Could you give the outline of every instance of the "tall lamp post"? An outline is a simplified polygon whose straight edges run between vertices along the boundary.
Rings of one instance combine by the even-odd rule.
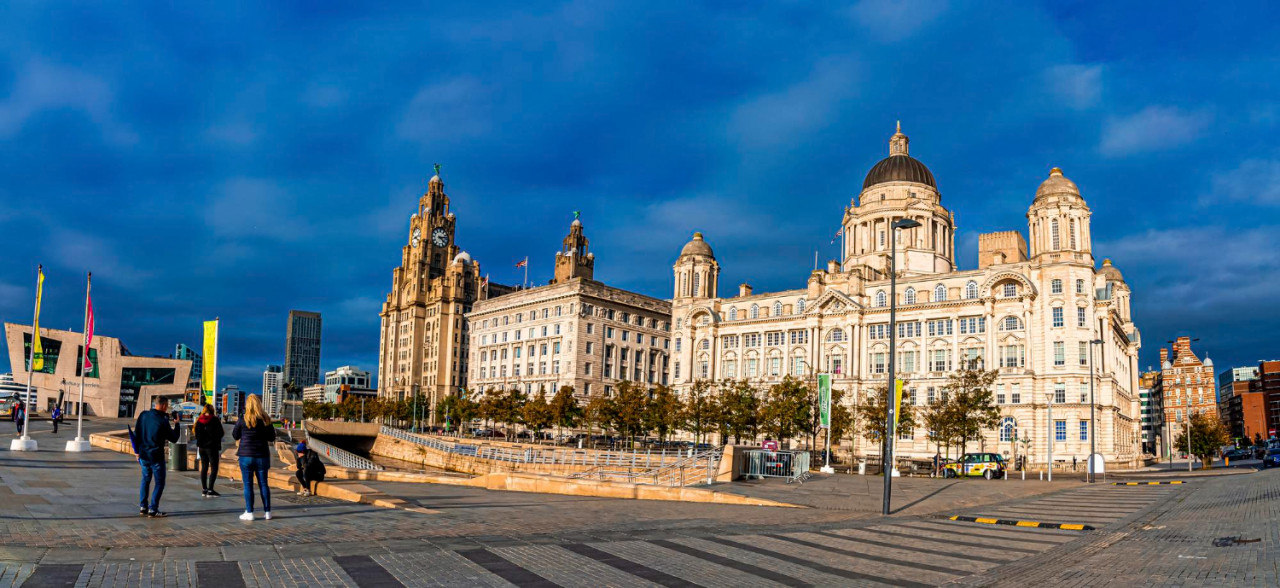
[[[1095,483],[1095,467],[1094,463],[1096,452],[1096,436],[1097,432],[1095,419],[1096,411],[1094,392],[1094,381],[1095,377],[1093,365],[1093,346],[1096,345],[1100,347],[1105,342],[1101,339],[1095,339],[1090,341],[1089,368],[1090,410],[1090,443],[1091,449],[1087,471],[1088,483]]]
[[[1048,445],[1047,454],[1048,481],[1052,483],[1053,453],[1053,446],[1055,439],[1054,422],[1052,416],[1052,409],[1054,404],[1056,392],[1047,392],[1046,396],[1048,403],[1047,443]]]
[[[919,228],[922,224],[910,218],[901,218],[891,224],[889,269],[890,277],[890,320],[889,327],[890,335],[888,365],[888,384],[886,388],[886,423],[882,454],[882,470],[884,480],[882,514],[886,516],[890,514],[892,483],[893,444],[894,440],[896,376],[895,371],[896,339],[896,243],[899,229]]]

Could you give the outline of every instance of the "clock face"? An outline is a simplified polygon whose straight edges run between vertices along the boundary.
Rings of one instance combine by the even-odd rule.
[[[446,231],[442,228],[435,228],[432,233],[432,243],[439,247],[444,247],[448,242],[448,237]]]
[[[418,247],[421,240],[421,229],[414,229],[412,234],[411,243],[414,248]]]

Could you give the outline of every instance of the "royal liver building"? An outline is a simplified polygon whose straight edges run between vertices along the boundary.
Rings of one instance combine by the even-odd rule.
[[[940,396],[951,371],[969,364],[1001,371],[993,394],[1003,416],[1002,425],[970,449],[1027,457],[1035,464],[1045,464],[1049,442],[1059,465],[1089,455],[1089,358],[1093,356],[1098,450],[1113,468],[1139,459],[1140,412],[1137,394],[1139,333],[1131,318],[1130,289],[1108,259],[1097,269],[1091,245],[1090,210],[1076,185],[1055,167],[1036,191],[1027,213],[1029,241],[1019,230],[980,235],[978,270],[957,270],[954,257],[955,223],[927,166],[908,154],[908,137],[899,130],[889,140],[889,155],[871,168],[857,197],[844,209],[842,259],[810,273],[803,288],[759,294],[743,283],[736,294],[721,298],[718,286],[719,265],[708,242],[697,232],[674,264],[672,381],[681,391],[697,380],[747,379],[765,389],[788,374],[807,380],[816,372],[833,373],[833,387],[846,389],[849,402],[886,383],[889,353],[895,353],[898,376],[905,381],[903,402],[922,407]],[[897,239],[898,297],[897,349],[889,350],[889,239]],[[928,457],[936,451],[923,430],[900,430],[897,453],[904,457]],[[854,454],[878,454],[878,444],[857,440]],[[920,227],[893,231],[891,224],[902,217],[916,220]]]

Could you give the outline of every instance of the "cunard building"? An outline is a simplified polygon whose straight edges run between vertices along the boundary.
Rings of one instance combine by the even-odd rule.
[[[489,283],[482,277],[479,264],[457,246],[455,239],[456,219],[438,172],[430,179],[427,193],[421,197],[417,210],[410,218],[400,266],[394,269],[392,285],[380,312],[381,323],[378,389],[379,396],[402,400],[422,393],[433,406],[443,396],[467,387],[468,343],[469,330],[464,316],[476,301],[509,292],[511,288]]]
[[[1141,340],[1130,310],[1131,293],[1119,270],[1106,259],[1099,268],[1092,249],[1091,211],[1076,184],[1055,167],[1033,193],[1028,189],[1027,232],[1009,231],[980,235],[977,269],[958,270],[955,255],[955,222],[927,165],[909,155],[908,137],[899,131],[890,138],[889,156],[872,166],[860,191],[844,210],[842,257],[813,272],[796,289],[758,294],[746,283],[725,294],[719,289],[720,266],[707,239],[697,232],[674,263],[672,381],[682,391],[698,380],[747,379],[763,391],[789,374],[806,380],[819,372],[833,373],[833,387],[845,389],[847,402],[854,402],[872,389],[886,387],[889,356],[895,355],[898,378],[905,380],[904,402],[920,408],[940,398],[949,375],[965,364],[1000,371],[993,395],[1002,415],[1002,424],[970,449],[1029,456],[1033,465],[1044,465],[1050,443],[1059,465],[1087,457],[1092,435],[1108,463],[1131,464],[1141,456],[1137,356]],[[919,427],[899,431],[898,453],[905,457],[931,457],[936,449]],[[898,323],[896,349],[889,349],[890,240],[896,241]],[[1097,431],[1090,426],[1090,355],[1092,359]],[[859,439],[852,448],[856,454],[878,454],[878,444]],[[913,219],[918,228],[893,229],[898,219]]]

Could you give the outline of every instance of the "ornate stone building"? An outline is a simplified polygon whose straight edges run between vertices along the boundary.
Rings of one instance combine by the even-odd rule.
[[[421,197],[417,212],[410,217],[406,244],[402,249],[402,262],[393,272],[393,284],[380,313],[381,320],[378,389],[379,396],[400,399],[423,393],[433,406],[440,397],[466,388],[468,329],[464,316],[476,301],[510,292],[512,288],[491,284],[481,276],[480,265],[454,243],[456,221],[437,166],[437,174],[430,179],[427,193]]]
[[[1181,432],[1185,430],[1191,414],[1208,414],[1217,418],[1219,413],[1213,360],[1207,357],[1202,361],[1191,351],[1191,337],[1178,337],[1172,344],[1172,356],[1169,350],[1162,347],[1160,351],[1161,373],[1155,385],[1159,389],[1158,396],[1162,401],[1166,443],[1173,443]]]
[[[921,408],[939,398],[950,374],[965,364],[1000,370],[993,395],[1003,416],[1002,425],[970,449],[1000,452],[1012,458],[1028,452],[1033,464],[1043,465],[1051,438],[1058,464],[1089,454],[1089,354],[1093,354],[1098,450],[1113,464],[1132,464],[1141,456],[1137,355],[1141,340],[1130,314],[1130,288],[1109,260],[1096,269],[1091,243],[1090,210],[1076,185],[1055,167],[1036,191],[1027,212],[1029,241],[1018,230],[980,235],[977,269],[959,271],[955,264],[955,223],[927,166],[909,155],[908,139],[899,129],[890,139],[890,155],[871,168],[857,197],[844,209],[842,258],[810,273],[803,288],[758,294],[745,284],[727,297],[718,292],[719,263],[701,233],[695,234],[674,263],[672,382],[685,391],[696,380],[748,379],[763,390],[788,374],[807,379],[820,372],[833,373],[833,387],[845,389],[849,403],[886,384],[889,353],[895,353],[898,376],[905,381],[904,402]],[[898,296],[897,349],[889,350],[889,239],[897,240]],[[936,449],[922,429],[899,431],[898,453],[905,457],[930,457]],[[857,454],[878,454],[878,444],[859,439],[852,449]],[[921,226],[893,231],[891,224],[902,217],[916,220]],[[1053,402],[1053,423],[1048,420],[1048,403]]]
[[[472,392],[517,388],[531,394],[544,389],[550,398],[561,386],[572,386],[581,401],[592,395],[611,395],[618,381],[628,380],[649,385],[667,384],[671,303],[617,288],[593,280],[595,256],[589,252],[581,221],[575,219],[555,259],[555,275],[550,284],[476,302],[467,319],[471,326],[469,387]]]

